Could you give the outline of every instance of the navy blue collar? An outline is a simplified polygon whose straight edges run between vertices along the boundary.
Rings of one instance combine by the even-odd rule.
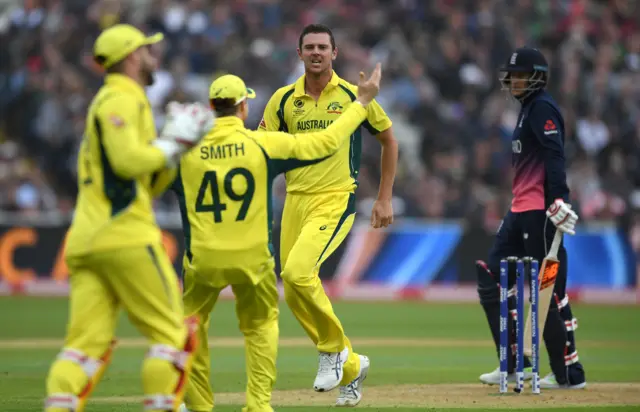
[[[543,93],[545,93],[545,90],[543,89],[538,89],[540,90],[535,91],[528,96],[522,100],[519,100],[522,106],[523,107],[527,105],[531,102],[537,97]]]

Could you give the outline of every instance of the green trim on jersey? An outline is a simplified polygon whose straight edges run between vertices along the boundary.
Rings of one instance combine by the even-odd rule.
[[[342,226],[348,217],[356,211],[356,201],[355,203],[356,198],[354,193],[350,193],[345,211],[341,216],[335,229],[332,235],[319,257],[317,263],[321,261],[325,253],[329,247],[331,243],[335,237],[339,232]]]
[[[189,261],[191,262],[193,257],[191,250],[191,229],[186,202],[185,192],[182,179],[181,166],[179,166],[176,178],[172,187],[173,191],[175,192],[178,199],[181,218],[184,238],[185,238],[185,253]]]
[[[272,202],[273,194],[273,182],[278,173],[275,173],[274,168],[268,155],[264,148],[249,136],[245,134],[249,141],[253,142],[260,149],[264,156],[267,167],[267,220],[268,242],[268,246],[271,256],[273,257],[275,250],[273,244],[273,200]]]
[[[284,114],[284,109],[287,101],[290,96],[294,93],[295,89],[293,86],[291,90],[287,91],[283,96],[280,102],[278,111],[277,112],[277,116],[280,122],[279,126],[278,131],[287,132],[288,134],[288,127],[285,121]]]
[[[94,126],[99,144],[100,154],[103,172],[103,190],[105,197],[109,200],[111,208],[111,217],[115,216],[132,204],[136,197],[136,184],[135,180],[129,179],[123,179],[117,176],[112,167],[108,159],[102,140],[102,127],[98,118],[94,117]]]
[[[324,160],[329,156],[321,159],[311,160],[285,159],[271,159],[265,149],[255,140],[250,136],[244,133],[240,132],[245,135],[248,139],[259,147],[265,158],[267,166],[267,217],[269,250],[273,257],[274,251],[272,232],[273,232],[273,183],[276,177],[280,174],[296,168],[312,165],[320,162]]]
[[[349,159],[350,175],[354,180],[356,185],[358,185],[358,175],[361,163],[362,140],[362,136],[361,129],[359,128],[350,136]],[[352,102],[356,100],[355,94],[348,88],[342,84],[339,84],[340,88],[347,93]],[[366,120],[365,123],[369,123]]]

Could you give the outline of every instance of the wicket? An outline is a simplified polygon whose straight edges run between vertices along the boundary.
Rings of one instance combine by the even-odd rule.
[[[531,336],[532,342],[532,393],[540,394],[539,381],[539,362],[538,305],[538,279],[539,265],[536,259],[529,257],[519,258],[511,256],[500,261],[500,348],[499,352],[500,358],[500,393],[506,393],[508,389],[508,368],[509,360],[507,356],[509,343],[508,318],[515,315],[516,327],[516,383],[514,391],[518,393],[522,392],[524,384],[524,286],[526,275],[526,269],[530,270],[531,304],[532,320],[531,324],[532,330]],[[509,271],[514,265],[516,269],[516,283],[514,291],[509,291]],[[515,314],[509,314],[508,299],[510,295],[514,296],[516,303]]]

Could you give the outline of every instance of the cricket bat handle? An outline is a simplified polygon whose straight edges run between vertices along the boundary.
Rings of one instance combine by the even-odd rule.
[[[559,249],[563,236],[563,232],[557,229],[556,229],[554,237],[551,246],[547,255],[547,258],[551,258],[552,259],[557,260],[557,257]]]

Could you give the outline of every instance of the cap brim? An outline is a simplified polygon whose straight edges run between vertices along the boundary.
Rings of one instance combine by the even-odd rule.
[[[147,37],[146,38],[144,42],[143,45],[150,45],[158,43],[164,39],[164,37],[163,33],[157,33],[151,36]]]
[[[247,88],[247,98],[252,99],[254,99],[256,96],[256,94],[254,90],[250,88]]]

